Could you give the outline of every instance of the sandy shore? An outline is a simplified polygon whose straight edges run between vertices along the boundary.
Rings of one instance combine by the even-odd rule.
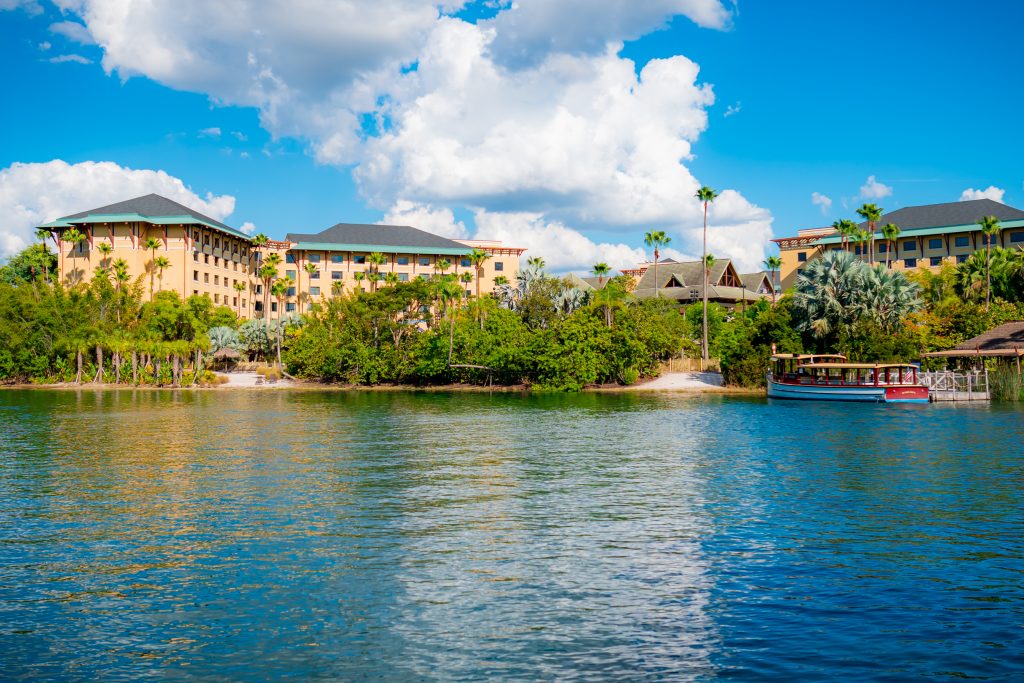
[[[723,386],[723,379],[721,374],[716,372],[669,372],[649,381],[621,388],[625,391],[654,391],[719,394],[744,394],[755,395],[764,393],[759,390]]]

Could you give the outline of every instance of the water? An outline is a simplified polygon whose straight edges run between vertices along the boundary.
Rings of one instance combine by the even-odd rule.
[[[217,391],[207,392],[0,392],[0,678],[73,680],[138,678],[458,680],[653,679],[899,680],[913,677],[1019,679],[1024,675],[1024,411],[996,405],[891,406],[776,403],[755,399],[614,395],[547,396]]]

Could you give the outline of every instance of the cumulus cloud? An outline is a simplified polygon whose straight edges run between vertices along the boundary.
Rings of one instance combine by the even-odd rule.
[[[44,41],[40,43],[39,42],[38,48],[42,51],[47,51],[53,46],[48,41]]]
[[[51,63],[57,64],[62,63],[92,64],[92,60],[77,54],[66,54],[53,57],[48,60]]]
[[[860,186],[859,197],[862,199],[880,199],[892,195],[893,188],[877,181],[876,176],[872,175],[867,178],[865,185]]]
[[[542,214],[523,212],[504,212],[492,213],[482,210],[475,213],[475,221],[478,228],[475,239],[495,240],[525,248],[529,257],[542,256],[550,270],[556,272],[583,271],[590,269],[595,263],[604,262],[616,269],[628,267],[645,260],[644,250],[621,243],[595,243],[580,232],[570,228],[559,222],[546,220]]]
[[[451,238],[460,239],[468,237],[469,233],[463,221],[456,221],[452,210],[444,207],[435,207],[406,200],[398,200],[388,211],[379,223],[385,225],[407,225],[439,235]]]
[[[964,201],[982,199],[990,199],[997,202],[1003,203],[1003,198],[1006,190],[994,186],[990,186],[983,190],[971,188],[965,189],[962,193],[959,201]]]
[[[219,138],[222,132],[219,127],[208,127],[198,131],[198,137],[204,137]]]
[[[33,231],[36,226],[65,215],[102,206],[149,193],[156,193],[188,206],[217,220],[222,220],[234,211],[235,197],[207,193],[203,198],[186,186],[182,180],[159,170],[130,169],[111,162],[82,162],[73,165],[59,159],[43,163],[17,163],[0,170],[0,214],[6,218],[0,229],[0,257],[10,256],[34,240]]]
[[[832,199],[824,194],[817,192],[812,192],[811,199],[812,204],[819,206],[823,215],[827,215],[831,209],[832,203]]]
[[[246,221],[238,229],[246,235],[252,235],[256,233],[257,229],[254,223]]]
[[[49,29],[53,34],[61,35],[70,40],[85,45],[93,45],[95,42],[87,27],[81,23],[70,21],[62,21],[50,25]]]
[[[217,103],[258,107],[261,123],[274,137],[295,136],[308,141],[310,151],[320,163],[351,165],[362,195],[375,207],[391,212],[401,200],[430,211],[461,209],[492,219],[506,213],[513,224],[534,215],[533,228],[618,232],[635,244],[645,229],[668,229],[684,252],[699,253],[694,231],[702,221],[701,205],[692,195],[701,184],[686,167],[694,144],[708,125],[707,109],[716,101],[711,85],[699,81],[699,65],[683,56],[652,60],[641,67],[619,55],[624,41],[660,28],[677,15],[711,29],[728,29],[732,13],[718,0],[651,0],[640,4],[626,0],[518,0],[501,4],[494,18],[475,25],[444,13],[461,8],[463,1],[431,5],[417,0],[379,0],[373,3],[337,3],[330,0],[306,0],[300,13],[286,0],[238,0],[230,5],[182,0],[151,0],[124,12],[121,0],[78,0],[70,6],[102,48],[104,69],[125,78],[140,74],[175,88],[206,93]],[[716,255],[757,264],[763,257],[763,237],[771,234],[771,214],[737,197],[715,211],[724,217],[713,229],[728,232]],[[421,216],[450,231],[454,224],[429,213]]]

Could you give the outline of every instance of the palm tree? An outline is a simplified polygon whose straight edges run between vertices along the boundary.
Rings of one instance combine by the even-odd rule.
[[[644,237],[645,244],[649,247],[653,247],[654,260],[653,258],[654,274],[654,287],[656,296],[660,296],[660,292],[658,276],[658,262],[660,258],[660,248],[670,243],[672,239],[663,231],[648,231]]]
[[[272,294],[277,300],[278,304],[277,337],[277,356],[278,366],[281,367],[281,341],[283,326],[284,303],[288,294],[288,290],[296,283],[288,276],[273,283],[272,290]]]
[[[623,287],[619,285],[614,281],[610,281],[608,285],[597,290],[593,293],[591,300],[592,305],[602,308],[604,313],[606,326],[611,328],[613,323],[612,309],[618,306],[628,298],[628,294]]]
[[[363,291],[361,284],[366,277],[366,273],[362,271],[353,273],[353,279],[358,283],[357,286],[358,291],[361,292]]]
[[[599,288],[603,286],[603,278],[611,272],[611,268],[606,263],[602,262],[594,265],[592,268],[592,274],[599,278]]]
[[[894,246],[901,232],[900,228],[896,224],[889,222],[882,227],[882,233],[887,242],[886,259],[886,268],[889,268],[890,264],[891,255]]]
[[[991,280],[991,245],[993,236],[997,236],[1001,228],[999,221],[995,216],[986,216],[979,220],[978,223],[985,238],[986,248],[986,295],[985,310],[988,311],[990,304]]]
[[[870,204],[864,204],[855,211],[867,222],[867,231],[869,234],[869,242],[868,246],[869,256],[869,264],[873,264],[874,244],[874,239],[876,228],[876,224],[884,212],[884,210],[876,205],[872,203]]]
[[[263,233],[259,233],[251,238],[252,250],[255,253],[261,253],[261,250],[266,246],[270,239]]]
[[[445,271],[450,268],[452,264],[450,260],[446,258],[436,260],[435,265],[435,269],[441,273],[442,277],[445,275]]]
[[[702,259],[705,263],[708,255],[707,246],[707,216],[708,206],[719,194],[708,186],[703,186],[696,192],[696,197],[703,203],[704,215],[703,242],[703,255]],[[703,291],[703,345],[702,358],[706,362],[709,357],[707,325],[708,327],[707,315],[708,297],[707,299],[708,282],[707,275],[705,275]],[[704,272],[707,273],[707,267]]]
[[[257,274],[263,284],[263,316],[265,319],[269,318],[269,300],[271,284],[278,276],[278,269],[281,259],[280,255],[275,252],[267,255],[257,272]]]
[[[241,319],[241,295],[247,288],[246,283],[239,281],[234,283],[233,287],[237,293],[236,298],[237,315]]]
[[[331,288],[332,296],[339,296],[342,294],[344,286],[344,281],[339,280],[332,282]]]
[[[473,276],[470,272],[466,271],[460,274],[459,279],[464,285],[470,284],[473,280]],[[468,296],[469,298],[468,289],[463,293],[468,300]]]
[[[510,284],[507,277],[503,275],[495,276],[493,283],[495,287],[499,287]]]
[[[159,256],[153,262],[154,266],[157,270],[157,277],[160,282],[160,291],[162,291],[162,279],[164,270],[172,265],[170,261],[166,256]]]
[[[71,227],[61,235],[61,241],[70,243],[72,246],[72,250],[74,250],[78,244],[86,239],[85,235],[75,227]],[[63,265],[63,248],[61,251],[61,262]]]
[[[150,274],[150,300],[153,301],[154,287],[154,279],[156,272],[156,266],[155,262],[156,258],[156,250],[162,245],[159,239],[150,237],[143,245],[145,250],[151,251]]]
[[[539,270],[543,270],[546,266],[546,262],[543,258],[538,256],[539,257],[531,257],[527,259],[527,265],[531,267],[535,268]]]
[[[775,273],[781,268],[781,257],[773,255],[766,258],[763,264],[770,274],[772,293],[772,298],[774,304],[776,301]]]
[[[48,251],[46,245],[46,239],[52,235],[48,230],[42,229],[38,229],[35,231],[35,235],[40,241],[40,248],[43,258],[43,271],[44,281],[48,281],[48,268],[46,264]]]
[[[100,242],[96,247],[98,251],[100,251],[103,256],[101,260],[102,265],[106,266],[109,260],[109,257],[114,248],[107,242]]]
[[[844,250],[848,250],[852,238],[854,237],[858,230],[857,224],[848,219],[841,219],[833,222],[832,226],[837,232],[841,239],[841,245]]]
[[[379,279],[380,266],[384,265],[387,262],[386,257],[382,252],[373,252],[367,255],[366,261],[369,265],[369,270],[371,286],[371,291],[375,292],[377,288],[377,283]]]
[[[476,276],[476,297],[480,298],[480,280],[482,276],[484,263],[491,258],[491,254],[484,250],[479,248],[474,248],[468,257],[471,265],[475,270]]]
[[[449,319],[449,345],[448,364],[451,365],[453,351],[454,327],[455,303],[464,296],[464,291],[457,281],[451,280],[443,280],[438,285],[437,290],[437,294],[442,303],[444,312]]]
[[[394,272],[388,272],[384,277],[384,281],[386,285],[392,286],[396,285],[400,281],[398,273]]]
[[[317,272],[318,268],[316,264],[311,262],[307,262],[303,268],[307,272],[309,284],[308,283],[307,291],[311,290],[312,284],[313,275]],[[298,312],[301,313],[301,308]]]

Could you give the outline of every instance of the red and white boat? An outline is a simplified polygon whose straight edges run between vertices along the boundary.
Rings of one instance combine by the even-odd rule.
[[[771,357],[771,369],[767,376],[767,394],[769,398],[897,403],[928,403],[930,390],[918,381],[916,365],[901,363],[849,363],[843,355],[818,355],[776,354]]]

